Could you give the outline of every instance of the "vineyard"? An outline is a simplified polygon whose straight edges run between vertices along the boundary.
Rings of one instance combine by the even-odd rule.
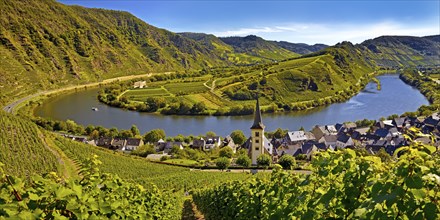
[[[44,141],[44,136],[37,126],[31,122],[13,115],[0,111],[0,161],[5,164],[4,169],[6,173],[23,177],[29,177],[35,174],[41,174],[58,170],[58,163],[56,158],[52,152],[48,150],[47,145]]]
[[[2,168],[2,164],[0,162],[0,219],[10,218],[17,219],[168,219],[179,219],[181,211],[180,207],[175,205],[178,199],[168,194],[160,192],[157,188],[144,189],[141,185],[127,182],[120,178],[114,175],[100,172],[98,167],[101,162],[94,157],[84,162],[84,167],[81,180],[72,179],[62,180],[54,173],[50,173],[44,177],[36,176],[32,178],[32,184],[24,184],[21,179],[5,175]]]
[[[178,167],[148,162],[144,159],[121,154],[116,152],[84,144],[71,141],[62,137],[57,137],[55,142],[68,156],[81,164],[93,155],[97,155],[102,162],[100,168],[103,172],[112,173],[117,175],[126,181],[138,183],[148,188],[153,182],[158,188],[164,191],[171,191],[175,192],[183,190],[188,191],[203,187],[211,187],[230,180],[244,180],[252,176],[241,173],[214,172],[192,171],[188,168]]]
[[[361,156],[349,149],[337,152],[322,152],[313,161],[311,167],[313,174],[300,176],[280,171],[273,173],[270,180],[260,179],[241,182],[238,181],[195,192],[193,196],[194,201],[204,215],[206,219],[346,219],[440,219],[440,162],[438,153],[434,147],[418,145],[410,147],[403,147],[399,152],[400,158],[391,163],[382,163],[379,158],[371,156]]]

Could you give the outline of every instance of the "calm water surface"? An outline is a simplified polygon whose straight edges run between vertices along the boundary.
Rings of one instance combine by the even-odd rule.
[[[189,135],[195,135],[204,134],[208,131],[213,131],[220,135],[224,136],[237,129],[243,130],[246,134],[250,134],[249,129],[253,121],[253,116],[167,116],[156,114],[142,113],[110,107],[101,103],[97,99],[98,88],[59,96],[50,99],[36,109],[35,114],[39,116],[62,120],[70,119],[82,125],[99,125],[110,128],[115,127],[119,129],[129,129],[134,123],[142,133],[157,128],[165,129],[167,136],[174,136],[178,134]],[[263,114],[263,122],[266,126],[266,130],[274,130],[279,127],[284,129],[295,130],[302,126],[308,131],[315,125],[335,124],[339,122],[352,121],[363,119],[376,119],[394,114],[401,114],[408,111],[415,111],[419,106],[429,104],[426,98],[416,89],[404,83],[394,74],[376,77],[381,81],[381,90],[377,91],[375,83],[369,83],[364,90],[346,102],[333,104],[326,107],[322,107],[307,111],[290,113],[268,114]],[[97,107],[100,111],[92,111],[92,107]]]

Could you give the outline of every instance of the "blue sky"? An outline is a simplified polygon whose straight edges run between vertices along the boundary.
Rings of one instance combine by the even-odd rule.
[[[206,1],[190,1],[178,0],[174,1],[132,0],[59,0],[59,2],[90,7],[128,11],[151,25],[175,32],[198,32],[209,33],[219,36],[244,36],[252,34],[257,35],[269,40],[287,41],[297,43],[323,43],[332,45],[338,42],[347,40],[355,43],[359,43],[365,40],[384,35],[403,35],[422,36],[440,34],[440,0],[432,0],[428,1],[420,0],[385,0],[361,1],[357,0],[327,1],[310,0],[306,1],[238,1],[228,0]]]

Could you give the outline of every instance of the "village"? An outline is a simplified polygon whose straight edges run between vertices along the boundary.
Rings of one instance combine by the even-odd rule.
[[[242,149],[246,151],[253,165],[257,165],[257,158],[262,154],[267,154],[271,156],[273,162],[276,163],[280,157],[286,154],[294,156],[298,159],[310,160],[317,151],[338,150],[346,148],[357,149],[363,149],[371,155],[377,154],[381,151],[386,153],[392,156],[397,149],[403,146],[408,146],[410,141],[404,134],[408,131],[414,128],[423,135],[415,137],[414,141],[420,142],[424,144],[432,145],[438,148],[440,147],[440,113],[435,113],[426,117],[396,117],[390,120],[380,120],[368,127],[358,127],[354,122],[339,123],[332,125],[315,125],[311,131],[296,130],[287,132],[284,137],[278,138],[273,137],[269,140],[266,136],[264,131],[265,127],[263,123],[258,98],[257,100],[253,124],[251,128],[251,136],[242,144],[236,144],[230,135],[223,138],[219,136],[207,136],[194,139],[188,143],[181,141],[166,141],[161,139],[153,143],[145,143],[142,138],[122,138],[100,137],[95,140],[89,140],[84,136],[63,135],[73,140],[117,151],[121,151],[125,153],[131,153],[146,144],[154,146],[155,154],[148,155],[147,159],[158,159],[163,156],[173,156],[172,153],[173,148],[183,149],[188,148],[206,152],[222,148],[231,148],[234,153]]]

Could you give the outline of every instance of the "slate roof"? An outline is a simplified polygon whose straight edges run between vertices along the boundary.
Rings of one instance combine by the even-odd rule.
[[[383,128],[380,128],[376,130],[374,134],[375,135],[381,137],[382,137],[382,138],[387,136],[389,132],[387,129]]]
[[[128,138],[126,144],[128,146],[141,146],[143,143],[142,139],[136,138]]]
[[[337,141],[344,143],[347,143],[350,138],[351,137],[347,135],[343,133],[343,134],[338,135],[337,137]]]

